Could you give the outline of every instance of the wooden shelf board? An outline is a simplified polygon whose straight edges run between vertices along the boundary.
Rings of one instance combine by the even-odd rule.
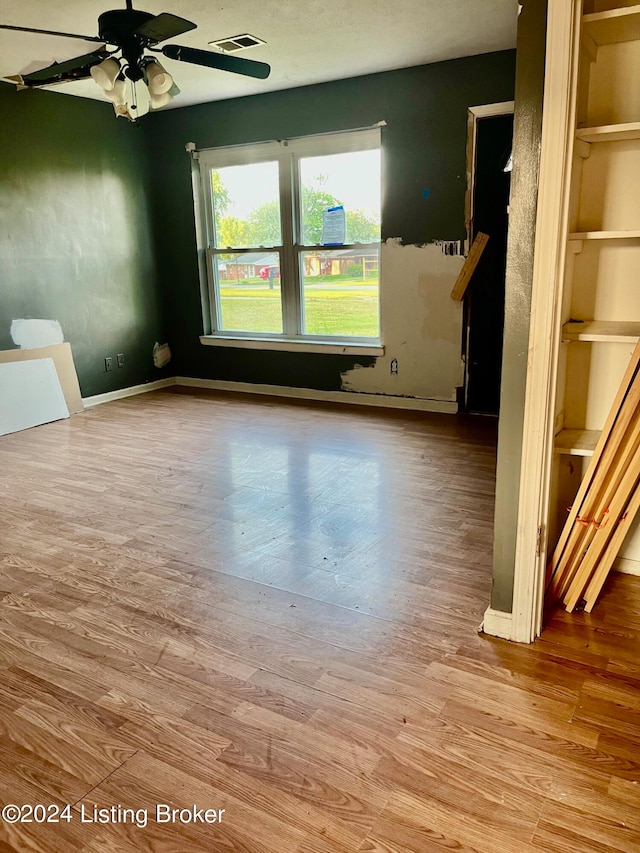
[[[600,430],[563,429],[555,436],[554,449],[558,454],[588,457],[593,455],[600,434]]]
[[[628,343],[636,343],[640,338],[640,322],[618,321],[600,321],[591,320],[582,322],[568,322],[563,327],[563,338],[574,341],[598,341]]]
[[[640,230],[630,230],[626,231],[597,231],[575,232],[569,234],[568,239],[572,241],[593,240],[615,240],[630,239],[635,240],[640,239]]]
[[[598,46],[636,40],[640,38],[640,4],[616,9],[589,14],[583,16],[583,24],[586,31]]]
[[[601,143],[640,139],[640,122],[631,122],[629,123],[580,128],[576,129],[576,138],[584,142],[591,143]]]

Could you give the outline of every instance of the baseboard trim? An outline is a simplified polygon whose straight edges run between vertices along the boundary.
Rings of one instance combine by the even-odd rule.
[[[458,407],[456,402],[443,401],[426,399],[344,391],[326,391],[288,386],[266,385],[222,380],[202,379],[179,376],[175,379],[176,385],[213,390],[309,400],[324,402],[338,403],[429,412],[453,414],[457,413]]]
[[[640,561],[621,557],[616,559],[613,565],[613,570],[623,574],[638,576],[640,576]]]
[[[513,633],[513,614],[507,612],[495,610],[489,607],[485,612],[483,622],[480,628],[480,632],[493,636],[508,640],[512,639]]]
[[[106,393],[83,398],[85,408],[120,399],[169,387],[174,385],[212,390],[326,402],[437,413],[456,414],[458,410],[457,402],[344,391],[326,391],[288,386],[267,385],[221,380],[204,379],[178,376],[129,387]]]
[[[83,403],[86,408],[112,401],[140,394],[158,390],[175,385],[176,383],[175,377],[167,378],[143,384],[132,386],[106,393],[83,398]]]

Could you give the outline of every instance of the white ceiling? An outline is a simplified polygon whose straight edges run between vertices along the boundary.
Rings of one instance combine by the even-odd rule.
[[[169,41],[208,50],[208,42],[248,32],[268,43],[235,54],[240,57],[266,62],[273,67],[268,80],[258,80],[169,60],[161,59],[182,91],[170,106],[175,107],[259,93],[500,50],[515,47],[518,0],[330,0],[136,0],[134,7],[153,13],[170,12],[197,23],[197,29]],[[0,23],[97,36],[97,16],[106,9],[124,7],[124,0],[65,0],[61,4],[33,0],[0,0]],[[97,47],[89,42],[0,30],[0,77],[22,73],[86,53]],[[55,86],[55,90],[88,98],[103,99],[101,91],[92,80]]]

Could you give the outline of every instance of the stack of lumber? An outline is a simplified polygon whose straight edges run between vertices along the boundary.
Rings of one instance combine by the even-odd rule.
[[[569,612],[584,600],[587,613],[592,610],[640,505],[640,371],[640,341],[635,349],[580,487],[557,545],[548,566],[546,596],[547,603],[562,602]]]

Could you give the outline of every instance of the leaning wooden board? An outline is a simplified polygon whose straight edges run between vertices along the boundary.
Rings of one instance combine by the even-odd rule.
[[[640,475],[640,447],[638,447],[633,460],[629,466],[615,494],[607,511],[608,517],[596,531],[586,550],[585,555],[577,570],[564,600],[565,609],[572,611],[580,600],[584,599],[585,587],[590,586],[595,572],[602,577],[598,593],[617,555],[608,549],[614,533],[620,530],[628,531],[629,523],[620,524],[627,521],[628,513],[625,511],[634,497]],[[601,561],[603,554],[607,554],[607,562],[602,565]],[[622,545],[623,537],[619,541],[618,548]],[[590,593],[593,603],[595,603],[595,597]]]
[[[635,349],[608,416],[594,455],[591,460],[548,568],[546,598],[549,605],[561,599],[568,612],[572,610],[584,599],[589,610],[593,607],[639,506],[638,492],[640,479],[640,343]]]
[[[451,292],[451,298],[460,302],[463,298],[470,280],[481,257],[487,243],[489,239],[488,235],[482,232],[478,232],[470,250]]]
[[[562,597],[566,589],[567,579],[565,572],[567,564],[576,545],[580,534],[575,525],[579,513],[588,514],[584,511],[589,509],[589,503],[599,491],[602,481],[618,450],[625,431],[637,405],[637,374],[640,367],[640,341],[635,348],[607,418],[596,447],[573,503],[567,520],[548,566],[547,579],[547,597],[552,600]]]
[[[585,556],[597,532],[611,520],[611,505],[618,495],[623,481],[640,448],[640,414],[637,409],[638,401],[636,400],[633,419],[621,424],[625,429],[619,439],[617,451],[608,464],[601,464],[586,497],[580,512],[580,523],[574,525],[572,535],[578,543],[572,552],[568,546],[563,556],[564,578],[562,585],[557,588],[557,597],[564,597],[570,585],[573,585],[577,574],[582,572],[582,567]],[[636,383],[640,386],[640,376]]]
[[[591,612],[600,592],[627,535],[631,525],[640,508],[640,488],[636,487],[628,504],[610,540],[606,550],[600,558],[597,566],[584,593],[585,604],[585,612]]]

